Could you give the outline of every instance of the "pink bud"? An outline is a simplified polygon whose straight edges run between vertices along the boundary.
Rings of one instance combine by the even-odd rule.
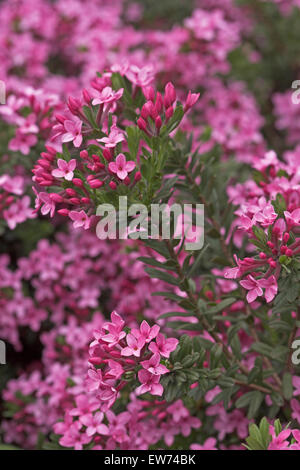
[[[83,183],[83,181],[81,179],[77,178],[73,178],[72,181],[73,184],[78,187],[81,188],[84,186]]]
[[[58,122],[62,124],[64,124],[64,122],[67,118],[65,116],[58,114],[56,114],[55,117]]]
[[[87,150],[82,150],[80,153],[80,157],[83,159],[87,159],[89,157],[88,152]]]
[[[100,357],[92,357],[88,360],[91,364],[96,365],[100,365],[102,362],[102,358]]]
[[[80,201],[81,201],[82,204],[90,204],[91,201],[90,198],[86,197],[82,197]]]
[[[160,116],[156,116],[158,117],[155,120],[155,126],[159,134],[160,129],[162,125],[162,121]]]
[[[69,212],[69,210],[65,208],[63,209],[61,209],[57,211],[58,213],[59,214],[63,216],[68,216]]]
[[[51,186],[53,182],[53,180],[43,180],[39,182],[40,186],[47,187],[47,186]]]
[[[40,158],[37,162],[40,166],[47,170],[50,170],[51,169],[51,165],[49,161],[41,159]]]
[[[141,110],[141,117],[145,120],[147,120],[150,114],[149,110],[149,106],[146,104],[148,103],[144,104]]]
[[[168,108],[175,102],[176,98],[176,92],[174,87],[172,83],[170,82],[169,81],[165,87],[164,105],[166,109]]]
[[[91,188],[96,189],[102,187],[104,183],[102,181],[95,179],[94,179],[90,181],[89,184]]]
[[[112,157],[111,152],[107,149],[103,149],[103,157],[104,157],[106,161],[110,162],[112,159]]]
[[[155,104],[155,108],[158,114],[162,111],[163,105],[163,101],[162,96],[160,92],[157,92],[157,95]]]
[[[290,237],[290,234],[287,232],[286,232],[283,237],[284,244],[285,243],[287,243]]]
[[[77,195],[76,191],[75,190],[71,188],[68,188],[65,190],[67,194],[69,197],[73,197]]]
[[[137,121],[137,124],[140,129],[145,132],[148,133],[147,130],[147,125],[144,119],[140,117]]]
[[[134,177],[134,181],[136,182],[140,181],[142,176],[141,177],[141,172],[139,171],[137,171]]]
[[[89,93],[86,89],[83,89],[82,93],[84,101],[89,105],[91,101],[92,98],[91,97]]]
[[[288,248],[289,249],[287,249],[285,254],[287,255],[285,256],[292,257],[293,255],[293,251],[292,250]]]
[[[126,177],[123,181],[124,184],[128,186],[130,183],[130,179],[127,175]]]
[[[56,193],[50,193],[50,199],[54,202],[58,203],[62,203],[64,200],[64,198],[60,195]]]
[[[75,205],[79,205],[80,203],[80,199],[77,197],[72,197],[74,198],[70,198],[69,201],[71,204]]]
[[[68,108],[70,109],[71,113],[76,115],[81,107],[79,100],[74,99],[76,98],[69,97],[67,104],[68,104]]]
[[[151,86],[147,87],[146,86],[143,90],[144,95],[146,98],[146,99],[151,101],[154,102],[155,96],[155,91],[153,87]]]
[[[55,156],[57,152],[56,149],[55,149],[52,147],[48,145],[45,145],[45,147],[48,152],[49,153],[54,156]]]
[[[268,257],[267,256],[264,252],[260,252],[259,255],[260,259],[264,260]]]
[[[54,155],[44,152],[42,152],[41,155],[42,158],[50,162],[52,162],[54,159]]]
[[[110,188],[113,190],[115,190],[117,188],[117,184],[113,181],[112,180],[109,184]]]
[[[171,117],[173,116],[174,112],[174,110],[172,106],[168,108],[167,107],[165,114],[166,118],[166,122],[168,122]]]

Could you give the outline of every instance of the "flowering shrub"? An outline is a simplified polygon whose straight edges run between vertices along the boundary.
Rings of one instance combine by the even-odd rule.
[[[0,6],[1,84],[5,83],[6,101],[0,105],[0,237],[0,338],[6,347],[6,365],[0,356],[0,448],[102,450],[190,449],[195,450],[300,450],[299,308],[300,252],[300,172],[299,110],[293,99],[292,83],[299,78],[298,1],[232,0],[195,0],[179,7],[175,1],[159,2],[112,0],[24,1],[3,1]],[[137,212],[124,224],[119,199],[126,197],[128,207],[204,205],[204,227],[198,227],[196,210],[192,213],[189,231],[182,234],[181,222],[173,216],[169,238],[159,228],[155,236],[144,236],[153,221],[149,213],[142,223]],[[114,209],[116,226],[124,226],[117,237],[102,236],[106,220],[100,209],[105,205]],[[202,248],[185,244],[199,233],[205,241]]]

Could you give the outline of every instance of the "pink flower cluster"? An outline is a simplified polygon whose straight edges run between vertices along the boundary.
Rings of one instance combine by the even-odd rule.
[[[238,218],[235,224],[241,231],[251,237],[250,241],[260,250],[253,256],[249,256],[241,260],[235,257],[237,267],[227,269],[224,276],[228,279],[241,279],[240,284],[248,291],[247,299],[250,303],[264,295],[267,302],[271,302],[276,296],[278,289],[277,284],[283,269],[283,265],[287,266],[293,259],[298,259],[300,252],[299,228],[300,224],[299,208],[300,192],[300,185],[299,174],[296,170],[299,160],[299,149],[286,153],[284,162],[279,161],[274,151],[267,152],[263,159],[254,158],[252,164],[255,170],[261,175],[259,183],[250,181],[243,185],[228,188],[230,199],[240,206],[236,211]]]
[[[94,367],[89,370],[88,387],[89,391],[96,391],[101,404],[101,410],[106,411],[113,405],[118,396],[118,392],[126,385],[126,379],[134,378],[136,374],[141,385],[136,390],[137,395],[148,393],[159,396],[163,395],[163,386],[159,383],[160,376],[169,372],[168,368],[161,362],[161,358],[169,358],[171,352],[175,350],[179,341],[174,338],[167,339],[159,332],[160,328],[157,324],[151,327],[144,319],[139,329],[134,328],[127,335],[124,329],[125,321],[115,312],[111,313],[111,322],[104,323],[101,330],[94,332],[94,340],[90,346],[90,357],[89,361]]]
[[[40,210],[43,215],[49,214],[52,218],[56,212],[71,219],[75,228],[89,229],[95,219],[95,209],[98,200],[94,190],[110,192],[116,190],[119,185],[124,185],[131,189],[140,181],[141,177],[140,165],[132,160],[128,160],[122,151],[122,145],[127,145],[127,135],[117,125],[118,116],[117,109],[123,94],[123,87],[115,92],[111,86],[111,72],[91,81],[91,90],[84,89],[82,93],[82,99],[69,98],[67,111],[55,115],[57,124],[53,127],[54,133],[51,140],[60,145],[71,142],[75,148],[79,148],[78,153],[70,150],[72,156],[77,158],[69,158],[63,148],[63,153],[59,152],[51,145],[46,145],[46,151],[42,153],[33,170],[34,175],[33,180],[37,187],[33,189],[36,194],[36,211]],[[165,88],[165,97],[157,91],[156,100],[154,88],[150,86],[143,88],[147,101],[142,107],[141,116],[137,121],[137,125],[149,135],[158,134],[163,124],[167,124],[175,111],[176,91],[172,84],[168,83]],[[145,87],[149,82],[149,78],[145,79],[142,69],[128,67],[126,74],[132,81],[135,87]],[[199,95],[189,92],[184,108],[184,114],[197,102]],[[56,191],[48,193],[43,189],[56,187]],[[100,138],[92,138],[96,131]],[[119,119],[121,125],[122,115]]]

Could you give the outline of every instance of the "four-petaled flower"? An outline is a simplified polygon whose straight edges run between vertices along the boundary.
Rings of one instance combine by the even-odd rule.
[[[77,228],[82,227],[86,230],[90,227],[90,223],[91,221],[87,214],[82,210],[80,211],[70,211],[69,213],[69,217],[73,220],[73,224],[74,228]]]
[[[109,163],[109,169],[112,173],[116,174],[119,179],[123,180],[127,177],[129,173],[133,171],[136,165],[134,161],[128,161],[127,163],[125,155],[121,153],[116,157],[116,161],[114,162]]]
[[[155,375],[144,369],[143,369],[138,372],[138,378],[142,385],[139,386],[136,390],[136,394],[139,395],[149,392],[150,394],[155,395],[162,396],[163,392],[163,386],[159,383],[160,377],[159,375]]]
[[[74,117],[74,120],[65,120],[64,123],[64,128],[66,132],[64,134],[63,132],[62,141],[64,143],[73,141],[74,146],[79,148],[81,144],[83,139],[81,129],[82,131],[82,121],[79,119]]]
[[[170,338],[166,339],[164,335],[160,333],[159,333],[156,338],[156,342],[154,342],[150,343],[149,348],[153,353],[158,353],[167,358],[169,358],[171,352],[175,350],[179,341],[175,338]]]
[[[152,374],[157,375],[161,375],[169,372],[169,371],[164,365],[160,364],[160,354],[156,353],[148,360],[142,361],[141,363],[142,367]]]
[[[67,180],[67,181],[71,181],[73,179],[74,175],[74,171],[76,167],[76,160],[72,159],[68,162],[63,159],[58,158],[57,163],[58,168],[53,170],[52,169],[52,174],[54,177],[63,178]]]

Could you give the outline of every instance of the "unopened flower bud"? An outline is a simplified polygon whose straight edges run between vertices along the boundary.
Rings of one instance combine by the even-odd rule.
[[[72,181],[73,184],[78,187],[81,188],[84,186],[83,181],[79,178],[73,178]]]
[[[59,214],[63,216],[68,216],[69,212],[69,210],[65,208],[64,209],[60,209],[56,212]]]
[[[155,126],[157,130],[158,134],[160,130],[162,125],[162,121],[160,116],[157,116],[156,120],[155,118]]]
[[[134,181],[136,182],[140,181],[142,176],[140,171],[137,171],[134,177]]]
[[[82,150],[80,153],[80,157],[83,159],[85,159],[89,158],[89,155],[87,150]]]
[[[92,179],[94,180],[89,181],[89,184],[91,188],[96,189],[102,187],[104,183],[101,181],[96,179]]]
[[[140,117],[137,121],[137,124],[139,128],[143,131],[147,133],[147,125],[144,119]]]
[[[62,203],[64,200],[64,198],[60,195],[56,193],[50,193],[50,198],[53,202],[58,203]]]
[[[110,188],[113,190],[115,190],[117,188],[117,184],[113,181],[112,180],[109,184]]]
[[[168,82],[165,87],[164,105],[166,109],[170,107],[175,102],[176,98],[176,92],[174,87],[172,83],[170,82]]]

